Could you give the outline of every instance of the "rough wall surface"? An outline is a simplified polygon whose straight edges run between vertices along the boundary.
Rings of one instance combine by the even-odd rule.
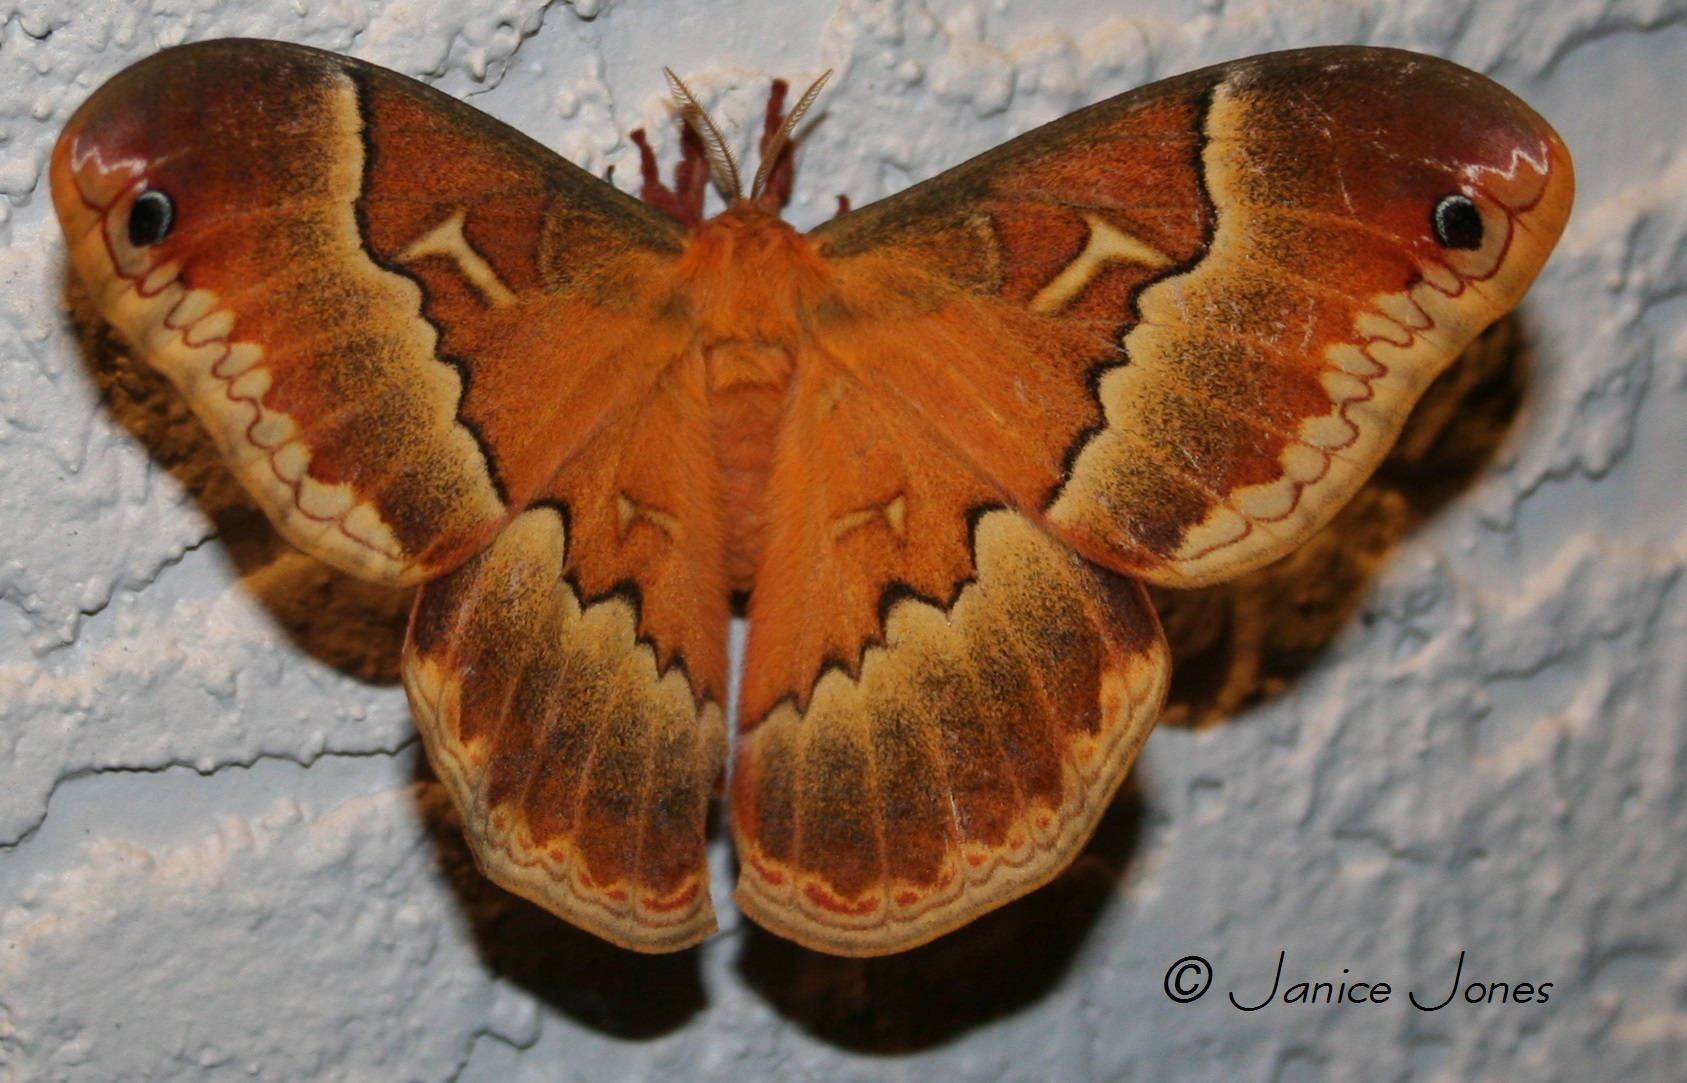
[[[1687,499],[1687,64],[1687,4],[1679,0],[1061,0],[805,0],[696,3],[380,0],[319,5],[170,0],[104,6],[44,0],[5,4],[0,41],[0,1081],[140,1079],[358,1080],[1676,1078],[1687,1058]],[[324,572],[274,539],[163,382],[116,350],[70,285],[43,178],[51,142],[70,111],[105,77],[166,44],[231,35],[279,37],[357,54],[462,94],[594,170],[637,175],[627,130],[646,124],[660,148],[674,142],[658,68],[676,68],[746,143],[771,74],[837,73],[803,151],[792,219],[812,225],[844,191],[860,205],[1078,105],[1190,67],[1271,48],[1340,41],[1401,45],[1448,56],[1504,81],[1557,125],[1578,160],[1578,206],[1559,250],[1509,329],[1508,396],[1493,438],[1450,491],[1375,497],[1363,521],[1411,521],[1333,627],[1282,676],[1260,678],[1258,623],[1235,615],[1224,673],[1271,695],[1227,698],[1211,724],[1162,726],[1087,854],[1052,887],[916,954],[867,963],[818,957],[745,927],[727,907],[720,936],[680,957],[637,958],[579,935],[479,879],[419,753],[395,672],[405,599]],[[1296,1004],[1287,994],[1299,981],[1389,983],[1386,1003]],[[1189,1004],[1167,997],[1168,967],[1191,954],[1211,961],[1212,990]],[[1435,431],[1458,441],[1459,399]],[[1297,615],[1265,603],[1267,626]]]

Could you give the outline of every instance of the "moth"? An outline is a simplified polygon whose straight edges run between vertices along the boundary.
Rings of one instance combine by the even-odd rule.
[[[182,391],[247,489],[292,544],[356,577],[417,586],[402,678],[434,769],[455,799],[471,849],[492,880],[617,945],[655,953],[694,945],[714,928],[705,861],[705,815],[724,782],[744,913],[771,931],[823,952],[870,956],[917,946],[1047,882],[1089,837],[1156,720],[1168,682],[1168,650],[1142,584],[1210,585],[1278,558],[1327,521],[1381,460],[1419,393],[1538,273],[1570,213],[1573,168],[1562,141],[1528,106],[1484,77],[1431,57],[1373,48],[1323,48],[1258,56],[1170,79],[1078,111],[900,193],[798,234],[755,192],[692,224],[631,197],[455,99],[370,64],[291,45],[230,39],[166,50],[115,77],[72,116],[51,158],[51,186],[73,265],[106,320]],[[737,606],[749,618],[730,772],[726,772],[727,628]]]

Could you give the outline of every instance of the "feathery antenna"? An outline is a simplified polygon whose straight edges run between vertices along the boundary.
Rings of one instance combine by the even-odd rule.
[[[742,187],[738,165],[718,128],[690,90],[671,68],[663,67],[671,91],[680,108],[683,121],[696,132],[702,141],[712,178],[725,199],[730,203],[742,195]]]
[[[797,103],[783,119],[776,130],[763,143],[757,171],[753,180],[750,195],[752,201],[758,201],[767,189],[769,180],[778,162],[788,149],[793,131],[811,107],[822,89],[831,77],[832,71],[828,70],[815,80]]]

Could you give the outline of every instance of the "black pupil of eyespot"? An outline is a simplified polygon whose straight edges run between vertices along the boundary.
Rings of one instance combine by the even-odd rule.
[[[1442,198],[1434,208],[1432,219],[1435,235],[1440,244],[1447,248],[1471,250],[1481,247],[1484,231],[1481,216],[1473,201],[1465,195],[1455,193]]]
[[[169,235],[173,227],[175,210],[171,199],[160,190],[150,189],[137,196],[131,208],[128,224],[128,239],[134,247],[146,247],[157,244]]]

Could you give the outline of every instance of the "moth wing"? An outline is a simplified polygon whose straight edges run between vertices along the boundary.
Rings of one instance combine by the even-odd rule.
[[[723,715],[729,599],[720,522],[721,497],[707,401],[700,389],[663,383],[625,410],[541,489],[538,502],[499,533],[488,549],[419,591],[405,652],[404,680],[434,766],[457,800],[469,841],[482,868],[498,882],[610,941],[643,952],[689,947],[715,929],[704,848],[707,807],[720,785],[726,745]]]
[[[1173,586],[1218,582],[1281,556],[1329,519],[1380,461],[1419,393],[1482,327],[1512,306],[1538,271],[1567,218],[1573,184],[1567,152],[1549,126],[1505,90],[1452,64],[1391,50],[1335,48],[1268,55],[1204,70],[1115,98],[1045,126],[934,179],[813,231],[835,292],[815,318],[816,376],[780,435],[767,514],[769,555],[756,582],[731,796],[742,867],[738,898],[755,919],[812,946],[855,955],[899,950],[945,932],[1055,876],[1085,841],[1153,723],[1168,667],[1157,623],[1128,576]]]
[[[211,432],[235,473],[289,541],[355,576],[415,583],[441,573],[484,545],[619,403],[637,396],[667,361],[638,285],[677,256],[683,235],[678,224],[578,169],[524,136],[449,97],[385,69],[316,50],[274,42],[221,40],[166,50],[127,69],[96,92],[69,121],[52,157],[52,188],[72,262],[102,314],[150,362],[175,383]]]
[[[897,339],[917,345],[874,369],[879,387],[915,405],[1020,505],[1092,560],[1165,586],[1198,585],[1230,578],[1282,556],[1330,518],[1383,458],[1420,393],[1477,333],[1516,304],[1545,261],[1568,216],[1574,188],[1569,153],[1546,122],[1499,85],[1449,62],[1397,50],[1339,47],[1268,54],[1177,77],[1072,114],[918,186],[813,231],[855,319],[893,282],[903,325],[877,329],[882,348]],[[930,362],[930,340],[955,343]]]
[[[850,955],[877,955],[918,945],[1044,883],[1060,871],[1091,833],[1159,714],[1170,670],[1166,646],[1141,584],[1084,560],[1000,496],[926,421],[889,396],[867,392],[840,373],[816,365],[794,395],[774,454],[764,559],[752,593],[729,806],[741,865],[737,902],[758,923],[815,949]]]
[[[710,491],[713,466],[669,442],[708,434],[696,395],[658,386],[690,335],[652,293],[681,250],[679,225],[458,101],[383,69],[318,51],[273,42],[221,41],[168,50],[119,74],[73,116],[53,155],[52,187],[73,262],[103,315],[182,391],[254,498],[294,545],[356,576],[397,583],[423,582],[406,647],[405,680],[431,759],[456,800],[475,854],[492,878],[610,940],[647,951],[685,947],[713,928],[702,851],[707,803],[721,775],[727,610],[717,507],[702,499],[673,503],[652,463],[694,473],[692,489]]]

